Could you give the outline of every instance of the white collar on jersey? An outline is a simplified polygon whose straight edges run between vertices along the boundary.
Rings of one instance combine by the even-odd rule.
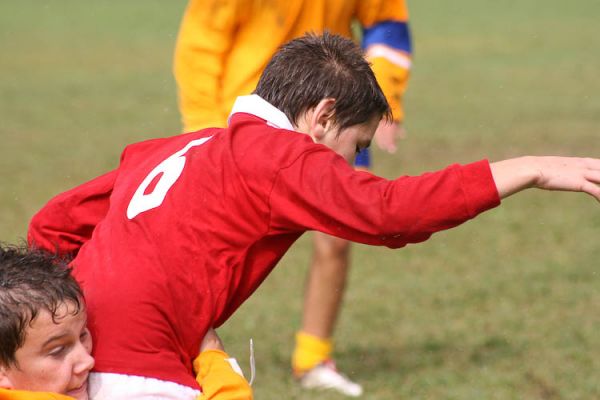
[[[253,95],[241,96],[236,99],[231,112],[228,118],[228,125],[234,113],[245,113],[254,115],[267,121],[268,124],[277,128],[290,130],[294,131],[295,130],[292,124],[283,112],[256,94],[251,94]]]

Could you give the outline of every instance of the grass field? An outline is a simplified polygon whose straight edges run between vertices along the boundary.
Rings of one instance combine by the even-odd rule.
[[[600,399],[600,206],[584,195],[530,191],[506,200],[502,206],[452,231],[438,234],[427,243],[397,251],[356,246],[350,285],[336,338],[338,366],[366,386],[366,399]],[[21,0],[0,2],[0,172],[0,238],[11,243],[24,236],[29,217],[53,195],[116,166],[121,149],[129,142],[178,133],[180,129],[171,66],[172,52],[184,1],[98,1],[94,2]],[[415,67],[406,101],[409,137],[394,156],[377,152],[375,172],[390,177],[440,168],[450,163],[533,154],[586,155],[600,157],[600,47],[598,22],[600,2],[593,0],[558,1],[512,0],[501,2],[464,0],[460,1],[414,1],[410,3],[415,50]],[[254,337],[258,372],[255,386],[257,399],[342,399],[336,394],[304,393],[295,388],[288,369],[293,334],[299,323],[303,282],[310,253],[309,241],[303,237],[256,294],[221,331],[229,350],[246,366],[247,340]]]

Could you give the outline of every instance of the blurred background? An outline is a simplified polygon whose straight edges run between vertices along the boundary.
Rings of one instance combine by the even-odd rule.
[[[600,206],[585,195],[531,191],[506,200],[502,206],[450,232],[437,234],[428,242],[397,251],[356,245],[347,297],[336,334],[338,364],[365,387],[365,399],[600,399]],[[123,1],[21,0],[0,3],[0,240],[12,243],[24,237],[29,219],[50,197],[117,166],[121,150],[128,143],[181,132],[171,65],[176,36],[186,1]],[[409,1],[414,50],[414,67],[405,100],[407,136],[394,156],[376,150],[374,172],[388,178],[434,170],[454,162],[464,163],[484,158],[495,160],[529,154],[600,156],[600,27],[600,2],[593,0],[508,0],[503,2],[465,0],[457,1]],[[300,324],[301,294],[311,249],[308,238],[301,239],[251,300],[219,331],[230,353],[247,369],[248,339],[254,338],[257,363],[256,399],[342,399],[341,395],[300,391],[293,383],[288,365],[294,332]]]

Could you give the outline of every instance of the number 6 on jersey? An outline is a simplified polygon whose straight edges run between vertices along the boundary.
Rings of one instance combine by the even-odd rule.
[[[169,190],[178,179],[182,173],[186,160],[185,155],[190,148],[202,145],[213,137],[212,136],[195,140],[190,142],[182,149],[171,155],[154,168],[145,178],[135,192],[127,208],[127,217],[131,220],[141,213],[160,206]],[[148,187],[159,174],[163,174],[162,175],[151,193],[145,193]]]

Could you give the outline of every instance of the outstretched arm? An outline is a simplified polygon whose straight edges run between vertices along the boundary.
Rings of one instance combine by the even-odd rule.
[[[548,190],[583,192],[588,193],[600,202],[600,159],[550,156],[544,157],[536,157],[528,156],[491,163],[492,174],[501,198],[507,197],[522,190],[533,187]]]
[[[391,181],[366,173],[355,172],[341,157],[324,151],[313,151],[300,158],[292,165],[280,171],[271,193],[271,229],[281,232],[296,226],[300,229],[316,230],[357,242],[374,245],[383,245],[394,248],[427,240],[433,233],[455,227],[479,214],[500,204],[500,199],[525,189],[534,187],[550,190],[579,191],[588,193],[600,201],[600,159],[557,157],[524,157],[506,160],[491,164],[484,160],[466,165],[452,165],[442,170],[423,174],[419,176],[403,176]]]

